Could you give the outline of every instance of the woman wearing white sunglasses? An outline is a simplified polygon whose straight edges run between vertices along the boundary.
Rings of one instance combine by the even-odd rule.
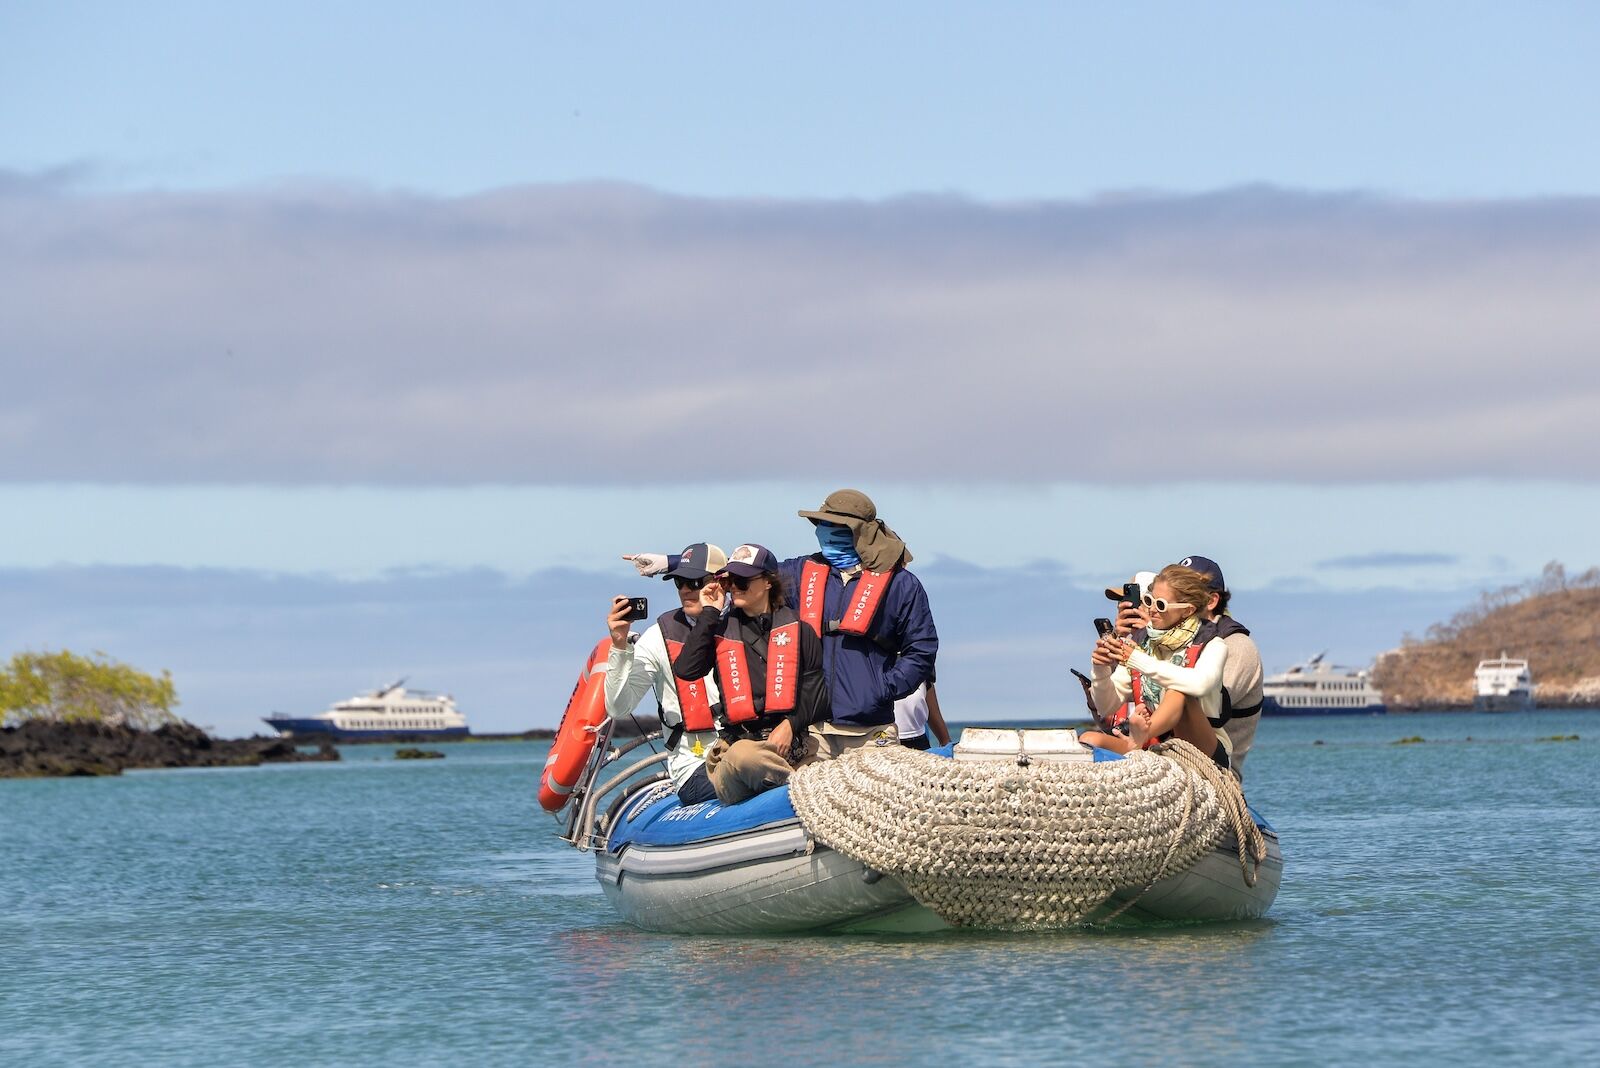
[[[1223,670],[1228,650],[1221,640],[1211,640],[1215,627],[1204,624],[1199,609],[1210,598],[1209,578],[1201,572],[1172,564],[1158,573],[1142,597],[1148,627],[1134,633],[1132,642],[1112,635],[1098,640],[1090,656],[1094,664],[1092,694],[1097,709],[1126,709],[1126,716],[1104,717],[1120,723],[1126,733],[1093,731],[1083,734],[1084,743],[1124,753],[1175,736],[1208,754],[1225,770],[1229,765],[1229,750],[1225,733],[1212,727],[1209,719],[1221,716]],[[1154,677],[1168,663],[1188,668],[1199,685],[1185,685],[1188,695]]]

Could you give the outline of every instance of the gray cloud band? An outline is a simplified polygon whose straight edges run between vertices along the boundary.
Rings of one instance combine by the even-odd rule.
[[[1337,557],[1316,561],[1314,565],[1317,569],[1330,570],[1441,567],[1460,563],[1460,557],[1453,554],[1435,553],[1379,552],[1366,554]]]
[[[699,419],[745,419],[818,448],[785,449],[785,470],[728,469],[730,477],[834,476],[868,467],[901,479],[1115,480],[1121,478],[1400,480],[1480,476],[1594,478],[1600,427],[1589,415],[1600,398],[1600,320],[1589,307],[1600,286],[1600,199],[1438,204],[1248,188],[1215,194],[991,205],[944,197],[868,202],[694,201],[623,186],[528,187],[450,201],[352,190],[95,195],[12,174],[0,180],[0,342],[8,383],[0,399],[0,480],[596,483],[656,478],[663,446]]]

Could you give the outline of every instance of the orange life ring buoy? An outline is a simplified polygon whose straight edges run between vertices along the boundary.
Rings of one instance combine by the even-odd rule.
[[[600,640],[591,654],[570,698],[541,776],[539,802],[545,810],[556,812],[565,805],[594,748],[597,734],[594,730],[606,716],[604,686],[610,646],[610,638]]]

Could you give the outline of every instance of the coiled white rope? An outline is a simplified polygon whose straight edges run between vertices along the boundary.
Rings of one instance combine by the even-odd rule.
[[[1255,828],[1242,804],[1230,775],[1206,775],[1200,765],[1216,768],[1187,743],[1172,742],[1153,752],[1134,752],[1121,760],[1098,763],[1035,761],[1027,766],[957,761],[897,746],[864,748],[798,770],[788,784],[795,810],[811,835],[832,848],[902,882],[917,900],[954,925],[993,928],[1059,927],[1080,923],[1116,890],[1144,887],[1193,865],[1217,843],[1239,811],[1252,832]],[[1244,857],[1245,831],[1236,827]]]
[[[1172,739],[1156,747],[1153,751],[1183,766],[1192,774],[1209,782],[1223,807],[1227,821],[1234,834],[1241,871],[1245,885],[1256,886],[1260,865],[1267,855],[1265,838],[1250,812],[1238,780],[1230,773],[1219,768],[1216,763],[1197,748],[1179,739]]]

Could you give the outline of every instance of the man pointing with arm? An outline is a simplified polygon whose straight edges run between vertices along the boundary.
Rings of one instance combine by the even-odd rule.
[[[830,687],[832,722],[811,728],[817,757],[824,760],[857,746],[896,744],[893,703],[932,679],[939,641],[925,590],[916,576],[905,567],[913,557],[902,539],[878,517],[872,500],[859,490],[842,489],[828,495],[819,508],[797,513],[814,524],[819,551],[783,561],[779,566],[790,606],[822,636],[824,670]],[[642,553],[628,558],[642,574],[657,574],[676,564],[671,557]]]

